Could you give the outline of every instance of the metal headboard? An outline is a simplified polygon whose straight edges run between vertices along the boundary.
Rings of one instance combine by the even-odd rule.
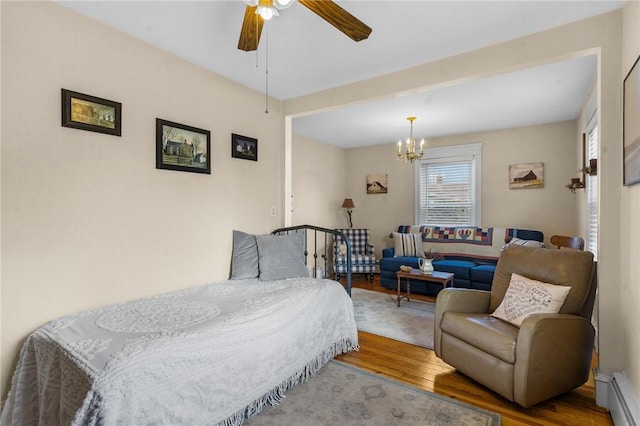
[[[322,272],[322,277],[327,277],[328,269],[332,256],[333,243],[336,236],[340,236],[346,244],[347,248],[346,255],[347,264],[346,283],[346,291],[351,297],[351,243],[347,236],[339,230],[326,228],[310,225],[300,225],[296,226],[280,228],[272,231],[272,234],[284,235],[294,233],[304,233],[305,251],[304,253],[305,265],[309,266],[310,258],[313,260],[313,266],[312,273],[314,278],[318,278],[318,272]],[[322,267],[317,266],[319,262],[322,262]],[[309,254],[309,249],[313,250],[310,257]]]

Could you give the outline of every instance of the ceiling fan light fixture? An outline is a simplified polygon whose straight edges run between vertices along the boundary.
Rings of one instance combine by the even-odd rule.
[[[282,10],[289,8],[296,0],[273,0],[274,5],[277,9]]]
[[[237,49],[245,51],[257,51],[263,24],[275,16],[279,16],[279,10],[287,9],[298,2],[353,40],[357,42],[367,39],[372,31],[368,26],[337,4],[332,0],[243,0],[246,5]]]
[[[274,16],[279,16],[278,10],[274,6],[273,0],[259,0],[257,5],[256,14],[260,15],[264,20],[270,20]]]

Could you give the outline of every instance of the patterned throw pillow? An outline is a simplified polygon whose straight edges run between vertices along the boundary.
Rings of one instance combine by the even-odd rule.
[[[511,245],[528,246],[533,247],[544,248],[544,243],[539,241],[533,240],[526,240],[514,237],[507,243],[507,245]]]
[[[401,233],[393,232],[394,248],[394,257],[424,257],[424,249],[421,234],[415,233]]]
[[[556,285],[545,283],[527,278],[514,273],[513,272],[509,286],[501,303],[491,316],[504,320],[520,328],[523,321],[528,315],[538,313],[558,313],[560,310],[571,288],[567,286]]]

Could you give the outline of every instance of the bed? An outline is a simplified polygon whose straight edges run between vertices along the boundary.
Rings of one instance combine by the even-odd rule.
[[[236,273],[244,268],[233,268],[232,279],[61,317],[35,330],[23,345],[0,421],[3,425],[19,424],[62,425],[214,424],[239,425],[247,418],[260,412],[263,406],[280,402],[286,390],[304,381],[336,355],[358,349],[358,339],[351,300],[345,288],[336,281],[312,277],[325,274],[317,263],[326,264],[326,254],[309,253],[309,247],[330,247],[335,230],[306,226],[279,229],[263,240],[270,244],[260,245],[260,237],[256,236],[259,267],[266,248],[275,249],[276,268],[282,265],[288,272],[303,263],[308,275],[311,267],[312,275],[267,280],[262,277],[238,278]],[[290,246],[303,253],[294,260],[282,260]],[[241,254],[234,235],[234,265],[247,253]],[[288,249],[278,245],[286,240]],[[293,235],[296,243],[290,244]]]

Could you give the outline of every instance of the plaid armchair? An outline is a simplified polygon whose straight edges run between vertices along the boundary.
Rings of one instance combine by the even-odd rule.
[[[374,277],[375,267],[374,245],[369,242],[369,229],[359,229],[349,228],[347,229],[336,229],[343,233],[349,239],[351,246],[351,272],[368,274],[371,283]],[[336,279],[340,280],[340,274],[347,273],[347,267],[346,244],[341,236],[336,236],[334,243],[334,270],[336,275]]]

